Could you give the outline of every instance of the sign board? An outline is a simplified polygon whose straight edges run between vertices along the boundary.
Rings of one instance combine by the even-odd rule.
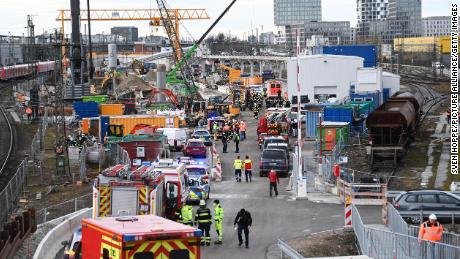
[[[174,118],[166,118],[166,127],[169,128],[174,128]]]
[[[133,162],[133,166],[141,166],[142,162],[140,159],[134,159]]]
[[[347,196],[345,202],[346,205],[350,205],[351,203],[351,196]]]
[[[144,158],[145,156],[145,147],[137,147],[136,150],[137,151],[136,154],[137,158]]]
[[[339,159],[339,163],[343,164],[344,163],[348,163],[348,157],[344,156],[340,156]]]

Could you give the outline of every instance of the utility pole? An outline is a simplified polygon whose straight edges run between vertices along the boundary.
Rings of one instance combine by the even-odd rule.
[[[75,97],[75,85],[80,85],[84,82],[81,82],[81,67],[82,59],[81,54],[80,19],[80,0],[70,0],[71,4],[71,17],[72,23],[71,44],[70,51],[71,73],[71,83],[72,81],[71,90],[71,98],[74,99]]]
[[[91,85],[93,77],[94,70],[93,66],[92,51],[91,26],[91,21],[90,4],[90,0],[87,0],[87,7],[88,25],[88,36],[89,54],[89,85]]]

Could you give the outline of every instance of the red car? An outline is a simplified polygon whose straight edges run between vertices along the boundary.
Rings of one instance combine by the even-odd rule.
[[[207,151],[203,141],[199,139],[189,139],[185,147],[183,152],[185,156],[198,157],[206,157],[206,153]]]

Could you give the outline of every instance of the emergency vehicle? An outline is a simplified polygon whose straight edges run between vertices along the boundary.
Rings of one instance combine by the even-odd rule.
[[[282,89],[281,82],[276,80],[270,80],[266,82],[267,93],[267,97],[278,97],[278,92],[283,90]]]
[[[134,259],[138,258],[149,259],[171,258],[180,259],[200,259],[200,244],[201,230],[153,215],[143,215],[141,216],[107,217],[108,218],[82,219],[82,258],[87,259],[105,258],[116,259]]]
[[[152,164],[154,167],[154,171],[163,175],[165,179],[166,187],[166,194],[165,198],[166,204],[166,212],[165,216],[170,219],[174,219],[176,210],[182,208],[183,204],[185,204],[189,194],[189,189],[187,188],[186,169],[185,164],[175,161],[172,159],[160,159],[159,161]]]
[[[137,181],[129,180],[125,180],[122,175],[109,177],[101,174],[95,179],[93,189],[93,217],[102,217],[124,215],[140,215],[151,214],[161,216],[165,215],[165,207],[163,198],[165,195],[165,177],[161,173],[151,170],[148,175],[144,175],[143,179]]]

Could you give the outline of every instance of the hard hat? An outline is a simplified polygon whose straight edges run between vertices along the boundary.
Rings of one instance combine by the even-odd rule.
[[[200,205],[201,206],[205,206],[206,204],[205,200],[200,200],[199,206]]]
[[[437,220],[437,218],[435,214],[431,214],[429,217],[430,220]]]

